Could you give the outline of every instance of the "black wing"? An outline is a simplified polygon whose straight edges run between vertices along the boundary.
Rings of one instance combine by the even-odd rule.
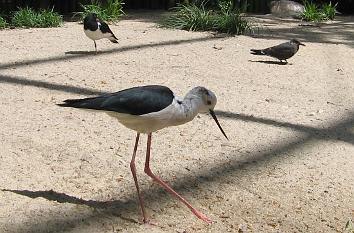
[[[135,87],[117,92],[96,97],[91,98],[79,99],[73,99],[65,100],[63,104],[58,104],[58,106],[90,109],[108,111],[112,111],[116,112],[129,114],[134,115],[140,115],[147,114],[153,112],[157,112],[165,108],[172,103],[174,96],[172,91],[168,87],[155,85],[151,85],[149,86]]]
[[[100,20],[100,25],[101,23],[100,29],[102,32],[103,33],[108,33],[112,34],[113,38],[117,40],[118,40],[114,34],[109,27],[108,24],[103,21]]]

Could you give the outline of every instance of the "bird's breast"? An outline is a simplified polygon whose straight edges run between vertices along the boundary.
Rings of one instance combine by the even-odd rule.
[[[107,38],[111,37],[111,34],[109,33],[102,33],[101,30],[98,29],[94,31],[92,31],[88,29],[89,30],[84,30],[85,33],[87,37],[91,39],[92,40],[97,40],[105,38]]]
[[[136,131],[142,133],[150,133],[167,127],[180,125],[186,123],[190,121],[194,118],[196,114],[187,114],[179,105],[176,100],[172,104],[158,112],[152,112],[147,114],[139,115],[133,115],[121,113],[113,112],[106,112],[111,116],[118,119],[118,121],[128,128]]]

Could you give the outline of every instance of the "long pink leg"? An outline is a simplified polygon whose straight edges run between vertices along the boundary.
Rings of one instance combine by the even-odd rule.
[[[141,133],[137,133],[136,140],[135,144],[132,158],[130,164],[131,171],[134,179],[135,184],[137,191],[139,202],[140,204],[143,217],[143,222],[146,223],[148,222],[146,215],[145,209],[144,206],[143,199],[140,193],[139,185],[138,184],[136,172],[135,161],[136,153],[138,145],[140,134]]]
[[[147,146],[146,159],[144,172],[149,176],[156,182],[158,183],[166,189],[166,191],[167,191],[174,196],[184,203],[194,214],[196,216],[200,219],[208,223],[212,223],[212,220],[210,219],[202,213],[191,206],[193,205],[190,204],[181,196],[169,186],[162,180],[158,177],[153,174],[150,168],[150,159],[151,139],[152,135],[150,132],[148,135]]]

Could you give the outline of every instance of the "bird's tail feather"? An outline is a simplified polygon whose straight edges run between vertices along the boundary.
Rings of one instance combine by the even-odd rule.
[[[64,100],[64,103],[57,104],[58,106],[65,107],[80,107],[83,101],[85,101],[91,98],[86,98],[84,99],[70,99]]]
[[[101,110],[105,110],[103,109],[102,108],[102,104],[106,99],[107,96],[105,95],[101,95],[103,96],[92,97],[80,99],[70,99],[64,100],[64,103],[56,104],[59,106],[64,107],[81,108],[86,109]]]
[[[251,54],[256,55],[265,55],[264,51],[262,50],[255,49],[251,49]]]
[[[112,37],[108,38],[112,43],[118,43],[118,38],[115,38],[117,37],[113,34],[112,33]]]
[[[111,42],[114,43],[120,43],[118,41],[114,39],[110,39]]]

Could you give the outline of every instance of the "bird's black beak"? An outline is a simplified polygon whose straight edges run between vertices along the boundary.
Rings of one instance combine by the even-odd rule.
[[[221,131],[222,132],[226,139],[228,139],[228,138],[225,133],[218,121],[218,120],[213,110],[210,109],[209,111],[212,117],[215,121]]]
[[[305,44],[301,43],[299,43],[299,45],[306,46]]]

